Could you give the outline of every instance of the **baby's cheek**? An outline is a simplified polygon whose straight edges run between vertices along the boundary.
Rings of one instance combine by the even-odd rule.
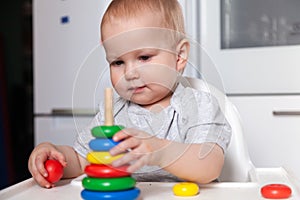
[[[148,66],[144,68],[143,73],[143,81],[146,83],[156,83],[161,86],[171,89],[174,85],[177,80],[178,74],[178,72],[171,66],[169,66],[161,64],[149,64]]]
[[[121,78],[116,79],[118,78],[112,79],[112,84],[115,90],[118,94],[120,96],[127,100],[130,100],[130,94],[128,94],[127,87],[127,83],[123,77],[119,77]]]

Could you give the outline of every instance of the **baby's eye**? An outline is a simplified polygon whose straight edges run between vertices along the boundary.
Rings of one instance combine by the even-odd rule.
[[[149,60],[151,56],[147,56],[149,55],[145,56],[139,56],[139,60],[144,61],[145,61]]]
[[[115,66],[119,66],[125,63],[121,60],[118,60],[111,63],[111,65]]]

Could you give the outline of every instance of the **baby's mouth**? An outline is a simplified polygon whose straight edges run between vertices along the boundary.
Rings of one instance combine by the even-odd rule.
[[[146,85],[142,85],[144,86],[132,87],[128,89],[134,93],[134,94],[143,92],[143,91],[146,87]]]

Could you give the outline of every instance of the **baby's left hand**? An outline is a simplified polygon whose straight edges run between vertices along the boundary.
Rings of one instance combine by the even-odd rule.
[[[122,142],[110,150],[110,154],[113,156],[123,153],[125,153],[125,155],[119,159],[114,161],[112,165],[116,167],[121,166],[126,164],[130,164],[127,170],[129,172],[133,172],[137,170],[146,165],[160,165],[160,161],[162,158],[162,150],[167,143],[165,140],[152,136],[147,133],[136,129],[128,128],[120,131],[113,136],[113,140],[117,142],[118,140]],[[132,161],[136,161],[132,163]]]

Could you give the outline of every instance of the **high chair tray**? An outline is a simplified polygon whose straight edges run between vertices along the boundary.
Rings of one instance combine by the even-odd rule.
[[[212,183],[204,185],[199,185],[200,191],[198,195],[190,197],[178,197],[173,194],[172,189],[176,183],[154,182],[139,182],[136,186],[141,190],[141,194],[138,200],[155,200],[160,199],[175,200],[186,199],[193,200],[197,199],[206,200],[224,199],[239,200],[248,200],[265,199],[261,196],[260,191],[261,187],[267,184],[274,183],[281,183],[289,186],[292,190],[292,196],[287,199],[294,200],[300,200],[299,189],[299,183],[294,180],[283,168],[259,168],[255,170],[256,180],[249,182],[228,182]],[[0,199],[3,200],[39,200],[41,199],[46,200],[61,199],[65,200],[69,199],[72,200],[81,199],[80,193],[83,189],[81,185],[81,181],[84,175],[74,179],[64,180],[57,183],[56,187],[50,189],[46,189],[38,186],[32,178],[24,181],[0,191]]]

